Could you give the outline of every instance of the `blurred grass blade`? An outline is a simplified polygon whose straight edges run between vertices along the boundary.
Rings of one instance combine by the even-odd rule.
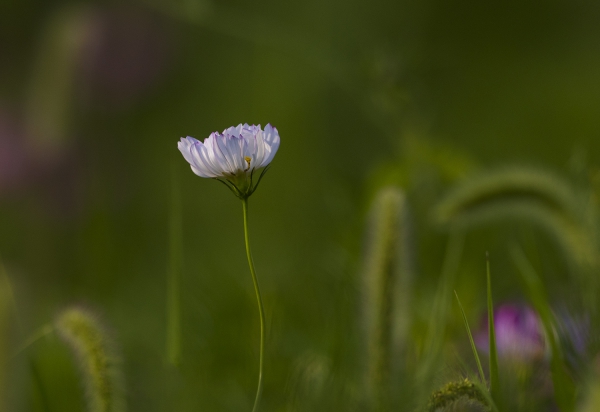
[[[465,229],[503,220],[525,221],[533,224],[554,240],[563,253],[582,286],[585,304],[594,310],[597,304],[597,292],[600,287],[600,282],[595,274],[600,266],[598,251],[598,240],[595,234],[598,220],[596,211],[591,206],[584,191],[575,189],[568,181],[548,171],[526,167],[517,167],[513,166],[481,173],[461,183],[439,202],[434,211],[434,220],[443,225],[456,225]]]
[[[167,279],[167,339],[166,343],[167,353],[167,360],[170,364],[175,366],[179,364],[181,357],[181,317],[180,294],[180,283],[182,268],[182,224],[181,199],[177,169],[173,162],[171,177],[171,201],[169,217],[169,267]]]
[[[24,343],[12,354],[11,359],[13,359],[39,340],[49,335],[54,332],[54,327],[50,324],[46,324],[37,330],[30,336],[26,339]]]
[[[600,408],[600,381],[596,375],[588,382],[586,394],[583,402],[581,406],[578,410],[580,412],[597,412]]]
[[[451,308],[451,299],[449,297],[453,289],[464,244],[464,235],[462,231],[452,231],[449,238],[441,274],[432,309],[427,336],[425,343],[425,354],[431,354],[438,351],[445,334],[447,319],[447,315]]]
[[[22,328],[21,322],[19,316],[17,312],[17,308],[16,301],[13,288],[8,274],[0,258],[0,279],[2,291],[2,298],[8,312],[12,312],[13,318],[18,328]]]
[[[492,397],[490,393],[489,388],[487,387],[485,382],[479,382],[476,380],[472,380],[473,384],[477,387],[478,390],[481,395],[485,400],[486,401],[490,411],[495,412],[499,412],[495,402]]]
[[[510,251],[514,262],[520,272],[530,299],[539,315],[544,326],[546,338],[550,346],[551,352],[551,357],[550,364],[555,394],[556,402],[559,408],[563,412],[569,412],[574,410],[575,404],[575,386],[573,381],[567,371],[563,352],[561,346],[554,333],[555,327],[555,322],[543,283],[521,249],[514,244]]]
[[[494,311],[492,295],[491,279],[489,259],[489,256],[486,252],[487,285],[487,296],[488,318],[489,361],[490,375],[490,391],[493,398],[498,396],[499,390],[499,377],[498,362],[496,340],[494,318]]]
[[[321,410],[336,410],[335,406],[336,400],[334,395],[340,389],[336,386],[337,380],[333,370],[331,360],[327,357],[319,354],[307,352],[300,357],[296,362],[287,385],[290,395],[290,412],[311,412]]]
[[[34,61],[34,69],[32,74],[27,104],[27,117],[28,135],[45,155],[56,150],[68,139],[76,107],[73,102],[76,86],[78,60],[86,43],[89,42],[94,33],[92,16],[88,8],[69,5],[58,9],[51,14],[41,32],[37,55]]]
[[[415,377],[415,386],[418,392],[416,398],[420,401],[426,400],[431,392],[438,384],[435,380],[435,374],[439,366],[440,355],[446,334],[448,315],[451,311],[451,296],[463,251],[465,236],[461,230],[452,230],[448,240],[440,278],[435,295],[423,344],[420,364]]]
[[[8,336],[9,338],[9,318],[11,294],[9,284],[6,278],[2,263],[0,260],[0,410],[4,410],[8,407],[4,403],[8,392],[6,387],[8,374],[7,370],[8,364],[8,356],[7,356],[9,345]]]
[[[45,388],[45,385],[38,367],[36,363],[32,358],[28,358],[29,369],[34,385],[37,390],[37,400],[39,407],[45,412],[53,412],[53,410],[50,406],[49,395]]]
[[[483,371],[480,359],[478,355],[474,340],[471,332],[465,312],[458,296],[457,292],[455,290],[455,295],[462,315],[466,330],[467,331],[474,357],[476,361],[481,381],[484,385],[486,381],[484,372]]]
[[[0,259],[0,305],[5,312],[0,314],[8,317],[8,313],[12,312],[14,322],[17,328],[18,335],[23,335],[23,326],[19,314],[14,291],[8,274]],[[32,380],[37,391],[39,406],[45,412],[51,412],[49,402],[44,383],[40,376],[36,362],[31,356],[26,355]],[[12,359],[4,359],[4,365],[0,364],[0,380],[3,372],[6,373],[6,369],[2,370],[2,368],[8,366],[8,362],[12,360]],[[1,404],[6,398],[1,391],[6,388],[0,387],[0,407],[5,406]],[[0,344],[8,345],[6,341],[2,341],[9,335],[3,333],[0,337]],[[6,355],[5,349],[0,348],[0,358]],[[9,320],[6,318],[2,320],[5,322],[4,328],[8,327]]]
[[[578,193],[574,191],[567,181],[547,171],[524,167],[507,167],[501,169],[485,171],[465,181],[448,194],[438,205],[435,212],[436,217],[440,223],[446,223],[466,215],[475,210],[502,200],[511,199],[531,200],[543,207],[573,218],[580,216],[581,207],[579,201],[581,197]]]

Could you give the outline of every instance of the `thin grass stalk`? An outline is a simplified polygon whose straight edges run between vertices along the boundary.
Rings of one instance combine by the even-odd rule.
[[[46,324],[41,327],[32,333],[17,349],[11,356],[11,360],[15,358],[34,344],[43,338],[47,337],[54,332],[54,327],[50,324]]]
[[[556,322],[550,306],[544,286],[541,280],[533,267],[521,249],[515,245],[510,250],[514,262],[522,277],[529,298],[539,315],[545,330],[545,335],[550,347],[551,353],[550,365],[553,383],[556,402],[561,412],[570,412],[574,410],[576,397],[576,389],[573,381],[567,371],[564,354],[560,343],[555,336]]]
[[[50,406],[49,397],[47,392],[41,375],[38,367],[35,361],[30,357],[27,359],[29,368],[32,378],[34,382],[34,386],[37,390],[38,400],[39,398],[39,404],[43,411],[44,412],[52,412],[53,410]]]
[[[31,80],[26,108],[28,135],[34,140],[36,145],[43,147],[46,152],[52,152],[67,139],[73,122],[75,109],[74,100],[78,59],[86,42],[93,33],[91,26],[93,16],[89,8],[72,5],[68,5],[57,10],[48,18],[40,36],[41,41],[34,62],[34,70],[31,76]]]
[[[10,297],[5,276],[4,270],[0,262],[0,410],[4,410],[8,407],[5,403],[7,398],[7,393],[6,384],[7,380],[8,356],[7,356],[9,345],[9,325]]]
[[[458,230],[453,230],[449,237],[443,262],[441,274],[432,309],[430,325],[425,342],[425,353],[434,353],[439,349],[445,333],[447,324],[447,317],[451,307],[451,295],[458,271],[465,240],[463,231]]]
[[[485,386],[486,380],[485,375],[483,371],[482,365],[478,354],[474,340],[470,329],[466,315],[457,293],[455,290],[455,295],[461,312],[464,323],[468,336],[470,342],[474,357],[476,361],[478,369],[479,377],[481,381]]]
[[[180,286],[183,263],[182,226],[181,197],[177,169],[173,163],[171,177],[171,202],[169,216],[169,266],[167,280],[167,334],[166,338],[167,358],[168,363],[174,366],[179,365],[181,358],[181,319]]]
[[[487,285],[487,299],[488,321],[489,360],[490,382],[490,392],[493,399],[497,399],[499,395],[499,373],[496,339],[494,317],[494,311],[492,294],[492,290],[490,269],[489,254],[486,253],[486,263]]]
[[[445,338],[448,319],[448,315],[451,311],[451,295],[454,288],[465,240],[462,230],[452,230],[448,239],[446,250],[441,273],[432,308],[421,356],[422,361],[415,377],[415,387],[418,392],[418,400],[424,400],[433,389],[432,384],[433,377],[439,365],[441,349]]]
[[[3,283],[2,288],[7,312],[12,312],[13,318],[17,331],[19,337],[24,335],[24,328],[23,323],[19,315],[17,303],[12,285],[8,274],[1,260],[0,261],[0,279]],[[44,383],[38,371],[37,362],[30,354],[25,354],[34,387],[38,393],[40,405],[44,412],[49,412],[51,411],[49,402]],[[26,340],[26,346],[20,346],[24,350],[39,338],[32,341],[31,338]],[[45,325],[40,331],[44,331],[43,337],[50,333]],[[20,352],[16,351],[10,361]]]

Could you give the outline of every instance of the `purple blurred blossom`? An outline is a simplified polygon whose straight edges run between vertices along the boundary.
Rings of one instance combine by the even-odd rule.
[[[543,328],[540,318],[534,310],[527,306],[515,304],[504,304],[497,307],[494,311],[494,322],[497,348],[499,357],[523,362],[530,361],[541,358],[545,352],[545,342]],[[489,350],[488,327],[487,315],[479,330],[474,337],[477,347],[481,350],[487,353]]]
[[[128,106],[150,89],[165,72],[173,50],[170,32],[165,21],[143,9],[123,6],[110,8],[92,8],[87,15],[87,30],[80,57],[81,97],[93,100],[98,99],[119,107]]]
[[[24,184],[31,177],[31,157],[26,146],[27,143],[24,137],[24,131],[19,122],[10,111],[0,106],[0,197],[11,191],[16,189]]]
[[[78,212],[79,194],[81,187],[81,160],[82,154],[72,145],[61,145],[58,150],[43,150],[29,136],[26,132],[22,116],[16,111],[0,105],[0,200],[18,197],[22,194],[33,190],[43,197],[44,206],[43,210],[60,217],[73,216]]]

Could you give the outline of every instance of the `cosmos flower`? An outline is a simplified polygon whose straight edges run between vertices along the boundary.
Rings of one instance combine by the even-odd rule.
[[[177,146],[195,174],[201,177],[214,178],[225,184],[241,199],[247,198],[255,191],[268,166],[277,152],[280,142],[279,134],[276,128],[267,123],[263,132],[260,126],[241,124],[236,127],[231,127],[223,131],[223,133],[214,132],[202,142],[192,137],[181,138]],[[253,175],[255,170],[264,168],[256,183],[253,185]]]
[[[494,322],[498,355],[501,358],[523,362],[532,361],[543,356],[545,352],[545,345],[544,334],[542,324],[537,314],[534,310],[527,306],[511,304],[506,304],[498,306],[494,311]],[[475,337],[476,344],[482,351],[487,351],[489,347],[487,317],[484,324]]]

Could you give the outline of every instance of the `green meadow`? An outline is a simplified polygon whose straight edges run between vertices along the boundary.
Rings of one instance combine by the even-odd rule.
[[[301,1],[136,0],[131,2],[4,0],[0,4],[0,412],[241,412],[434,412],[451,411],[530,412],[595,412],[600,408],[600,3],[581,1],[522,2],[349,0]],[[206,146],[177,147],[189,135],[205,145],[210,134],[243,124],[276,127],[281,146],[249,146],[246,153],[210,152],[200,176],[196,164]],[[234,166],[237,174],[213,171]],[[266,149],[277,151],[267,162]]]

